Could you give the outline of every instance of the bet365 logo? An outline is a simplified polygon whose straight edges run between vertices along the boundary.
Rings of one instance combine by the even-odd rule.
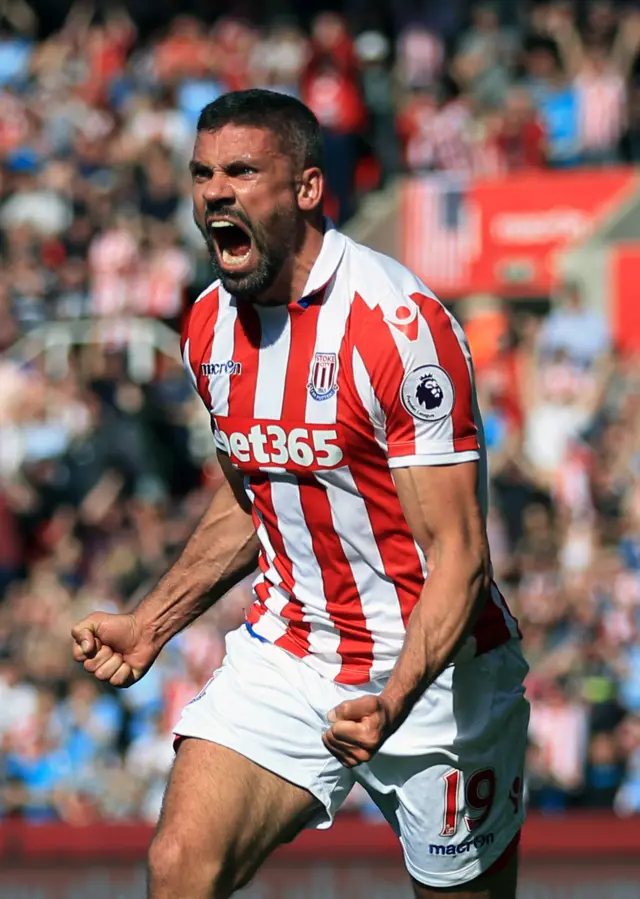
[[[344,454],[340,444],[339,426],[335,425],[302,424],[298,426],[250,419],[228,419],[216,417],[216,430],[232,462],[237,467],[248,472],[272,468],[276,468],[300,472],[305,471],[336,469],[343,463]]]

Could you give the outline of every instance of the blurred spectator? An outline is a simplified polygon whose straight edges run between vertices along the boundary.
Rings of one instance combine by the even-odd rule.
[[[400,33],[397,43],[397,78],[408,90],[431,88],[437,84],[443,73],[443,67],[445,59],[445,50],[444,43],[440,36],[419,25],[415,24],[407,28]]]
[[[253,61],[257,86],[280,91],[295,96],[299,96],[300,77],[307,61],[309,53],[308,42],[304,34],[295,21],[284,19],[275,22],[270,32],[255,46]]]
[[[489,2],[483,2],[473,6],[471,27],[462,35],[453,64],[459,79],[473,98],[478,108],[484,110],[497,108],[503,104],[511,75],[517,47],[516,35],[501,27],[496,5]]]
[[[505,170],[514,172],[533,169],[539,169],[544,166],[546,157],[546,138],[544,129],[532,101],[530,94],[521,86],[516,86],[509,89],[505,98],[504,110],[497,135],[497,145]]]
[[[546,320],[540,333],[539,344],[541,353],[546,357],[558,352],[564,353],[569,361],[579,366],[588,367],[601,360],[610,347],[609,327],[604,317],[592,311],[588,311],[583,308],[579,289],[576,285],[567,284],[557,307]]]
[[[540,116],[546,137],[546,159],[551,166],[558,167],[577,165],[581,160],[580,108],[578,94],[570,78],[556,42],[551,38],[531,37],[526,46],[526,67],[527,75],[526,84]]]
[[[350,219],[355,207],[355,180],[358,157],[359,138],[366,124],[366,111],[359,81],[357,59],[354,46],[343,18],[335,13],[323,13],[314,21],[311,39],[311,55],[302,75],[301,98],[315,114],[323,128],[325,151],[326,177],[329,190],[337,204],[336,223],[341,224]]]
[[[588,164],[611,164],[619,160],[619,146],[626,120],[626,85],[622,74],[613,68],[606,51],[601,45],[585,46],[583,62],[575,81],[580,112],[580,133],[583,152],[583,163]]]
[[[539,779],[537,803],[547,810],[561,809],[567,806],[583,785],[586,755],[587,725],[585,710],[577,703],[569,698],[559,685],[554,683],[543,686],[544,692],[534,698],[530,727],[530,737],[536,748],[536,769]]]
[[[398,146],[396,129],[395,86],[392,73],[389,65],[390,45],[388,40],[382,33],[375,31],[362,32],[355,42],[356,53],[362,69],[361,75],[364,101],[369,113],[368,138],[375,157],[380,165],[380,185],[384,186],[393,175],[399,171]]]
[[[624,816],[636,814],[640,814],[640,716],[629,716],[619,727],[619,739],[624,756],[628,759],[627,769],[624,780],[616,796],[614,806],[619,814]]]

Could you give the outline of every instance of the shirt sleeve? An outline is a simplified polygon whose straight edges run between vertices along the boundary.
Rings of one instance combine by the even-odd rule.
[[[210,397],[208,391],[206,374],[202,374],[202,363],[198,364],[198,359],[202,356],[201,349],[198,345],[198,336],[197,332],[198,322],[193,322],[195,306],[192,306],[185,316],[181,330],[180,346],[182,359],[185,371],[189,380],[200,397],[207,412],[211,413]],[[216,425],[215,418],[211,415],[210,424],[215,446],[218,451],[228,452],[228,448],[225,444]],[[195,338],[195,346],[193,342]]]
[[[479,460],[478,416],[470,353],[462,329],[437,299],[416,292],[409,297],[399,299],[394,312],[373,309],[372,316],[378,313],[375,341],[372,334],[358,346],[359,364],[355,366],[356,379],[362,386],[361,392],[380,443],[385,447],[390,467],[406,467],[414,465],[440,465]]]

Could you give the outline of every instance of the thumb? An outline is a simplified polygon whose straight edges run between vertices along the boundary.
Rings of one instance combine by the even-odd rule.
[[[330,723],[334,723],[339,720],[345,720],[358,721],[367,716],[374,713],[378,707],[377,697],[373,696],[364,696],[357,699],[343,702],[329,713],[327,717]]]

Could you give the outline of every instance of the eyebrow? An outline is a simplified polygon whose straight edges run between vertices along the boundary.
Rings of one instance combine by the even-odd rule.
[[[188,167],[191,174],[203,173],[211,171],[211,167],[200,161],[193,158],[189,163]]]

